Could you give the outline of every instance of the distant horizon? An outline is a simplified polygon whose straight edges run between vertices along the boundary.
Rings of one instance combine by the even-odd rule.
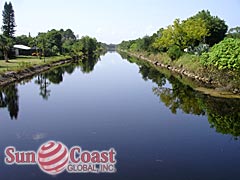
[[[213,16],[217,16],[224,20],[230,29],[239,25],[240,14],[238,10],[240,3],[238,0],[230,0],[225,2],[214,0],[210,2],[206,0],[199,2],[191,2],[184,0],[180,2],[176,1],[148,0],[136,0],[130,1],[124,0],[117,2],[115,2],[108,0],[97,1],[93,0],[84,1],[70,0],[67,3],[63,0],[54,0],[50,1],[42,0],[40,4],[29,0],[11,0],[15,12],[16,30],[15,36],[32,34],[30,35],[34,37],[40,32],[47,32],[48,30],[55,29],[59,30],[62,29],[72,29],[74,33],[80,37],[87,35],[96,38],[98,41],[109,44],[118,44],[125,40],[135,39],[147,35],[151,35],[163,27],[164,28],[171,24],[177,18],[183,20],[194,15],[201,10],[209,10]],[[1,10],[2,12],[5,1],[1,1],[0,5]],[[0,26],[2,26],[2,21],[0,21]]]

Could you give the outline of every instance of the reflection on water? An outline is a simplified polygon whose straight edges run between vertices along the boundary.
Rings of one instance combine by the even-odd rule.
[[[180,110],[187,114],[202,115],[207,115],[209,123],[211,128],[215,128],[217,132],[224,134],[231,134],[236,140],[240,135],[240,101],[237,99],[229,99],[217,98],[205,95],[193,90],[190,86],[183,84],[172,75],[165,75],[158,69],[147,63],[132,57],[121,56],[125,59],[127,59],[132,63],[136,63],[139,67],[139,71],[145,81],[150,80],[155,83],[156,83],[157,87],[153,87],[152,90],[155,95],[159,97],[160,101],[164,103],[166,107],[170,109],[172,113],[177,114],[178,110]],[[39,94],[44,100],[48,100],[51,94],[50,84],[60,84],[63,80],[64,73],[72,74],[76,68],[80,68],[83,73],[88,73],[92,72],[99,59],[93,57],[92,59],[66,65],[53,69],[43,74],[37,75],[35,82],[39,87]],[[16,84],[12,84],[0,90],[0,108],[7,108],[11,119],[17,119],[19,110],[19,102],[18,89]],[[171,85],[171,87],[165,86],[168,81]]]
[[[180,110],[187,114],[202,115],[207,115],[211,128],[215,128],[218,133],[227,134],[231,134],[237,140],[240,136],[240,99],[229,99],[217,98],[202,94],[198,92],[193,90],[190,86],[182,84],[180,81],[170,74],[169,75],[165,75],[158,69],[154,67],[150,64],[141,60],[131,57],[127,57],[123,55],[123,58],[127,58],[130,62],[135,63],[139,65],[139,72],[141,73],[144,80],[150,80],[157,84],[157,87],[153,87],[153,93],[160,98],[160,101],[164,103],[166,107],[170,109],[172,113],[176,114]],[[171,85],[171,87],[166,87],[167,80]]]
[[[118,172],[114,174],[70,174],[65,172],[55,177],[49,176],[41,171],[37,166],[7,166],[4,162],[4,156],[0,155],[0,169],[1,179],[33,179],[38,180],[47,179],[86,179],[93,180],[98,179],[130,180],[149,179],[153,180],[166,179],[170,180],[189,179],[206,179],[213,180],[238,179],[239,173],[240,157],[239,153],[240,147],[239,141],[233,140],[240,138],[239,113],[240,102],[236,99],[230,99],[214,98],[195,91],[189,86],[176,79],[170,72],[156,68],[146,62],[131,58],[124,60],[116,53],[108,53],[99,60],[92,58],[78,63],[74,63],[55,68],[18,84],[13,84],[0,90],[0,154],[4,152],[6,146],[14,146],[19,150],[37,150],[41,144],[49,140],[61,141],[69,147],[80,145],[83,149],[96,150],[108,149],[114,147],[117,151],[117,166]],[[12,121],[8,119],[18,119],[18,121]]]
[[[63,77],[65,73],[72,74],[76,68],[80,68],[83,73],[89,73],[93,71],[95,66],[100,59],[99,57],[89,57],[89,59],[85,59],[81,61],[57,67],[46,72],[42,74],[37,75],[35,82],[39,87],[39,94],[44,100],[48,100],[49,96],[50,98],[51,92],[50,85],[53,84],[59,84],[63,81]],[[0,89],[0,108],[7,108],[9,112],[11,119],[13,119],[17,120],[18,116],[19,108],[19,100],[17,84],[12,84],[10,85]],[[29,80],[25,81],[21,84],[29,82]]]
[[[48,88],[50,84],[50,82],[46,77],[44,74],[40,74],[42,75],[37,75],[37,80],[35,80],[35,84],[39,85],[40,93],[39,92],[40,96],[42,96],[43,99],[47,100],[50,95],[51,90],[49,89]]]
[[[18,115],[19,107],[18,101],[19,97],[18,96],[18,92],[17,85],[13,84],[1,89],[0,90],[0,108],[7,108],[9,112],[11,119],[17,119]]]

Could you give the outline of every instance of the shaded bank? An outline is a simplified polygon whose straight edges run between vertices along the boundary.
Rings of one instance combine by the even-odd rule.
[[[216,71],[211,72],[207,72],[203,70],[202,72],[191,71],[182,67],[183,66],[178,66],[162,63],[159,59],[152,57],[145,56],[141,53],[133,53],[125,51],[121,51],[122,56],[132,56],[139,59],[146,61],[154,65],[154,66],[166,69],[172,72],[181,76],[187,77],[189,80],[187,81],[196,81],[191,84],[195,84],[194,88],[199,91],[203,92],[203,93],[218,97],[236,98],[240,98],[239,80],[239,76],[236,74],[229,73],[225,72],[214,72]]]
[[[202,116],[207,115],[209,123],[211,128],[215,128],[216,132],[224,134],[231,134],[234,139],[239,139],[240,135],[240,100],[233,98],[229,99],[217,97],[213,97],[209,95],[206,95],[194,90],[192,87],[181,82],[167,70],[163,74],[163,69],[157,68],[150,63],[133,57],[123,55],[122,57],[130,62],[139,65],[139,72],[141,73],[144,80],[150,80],[156,84],[156,86],[152,88],[154,94],[159,97],[160,101],[164,103],[166,107],[170,109],[172,113],[176,114],[182,111],[187,114],[192,114]],[[171,83],[171,87],[167,86],[167,82]]]

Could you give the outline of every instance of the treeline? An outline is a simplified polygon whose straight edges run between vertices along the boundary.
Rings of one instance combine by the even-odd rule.
[[[123,41],[118,47],[119,49],[128,51],[137,52],[147,52],[153,54],[161,53],[165,53],[173,60],[179,59],[183,54],[188,53],[200,56],[204,53],[204,55],[200,58],[203,65],[207,66],[211,66],[215,67],[219,69],[229,69],[233,70],[240,69],[240,48],[239,44],[240,40],[240,28],[238,27],[230,29],[227,34],[228,27],[225,22],[225,21],[216,16],[212,16],[210,12],[204,10],[199,12],[195,15],[185,20],[176,19],[173,24],[168,26],[169,27],[159,29],[158,31],[151,36],[147,36],[134,40],[127,41]],[[222,61],[220,63],[216,63],[215,61]],[[213,61],[212,58],[218,58]],[[224,53],[224,49],[228,49]],[[220,45],[217,43],[222,43]],[[232,40],[226,39],[228,38]]]
[[[27,36],[26,35],[18,36],[14,39],[15,43],[16,44],[20,44],[32,47],[36,49],[37,55],[42,56],[50,56],[65,55],[69,55],[73,57],[87,56],[91,56],[103,50],[103,48],[102,44],[95,39],[88,36],[84,36],[78,40],[74,33],[71,29],[63,30],[64,29],[58,30],[53,29],[45,33],[40,33],[35,37],[31,37],[31,35]]]

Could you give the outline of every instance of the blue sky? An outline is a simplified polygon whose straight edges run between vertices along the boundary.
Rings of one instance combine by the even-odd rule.
[[[165,27],[173,22],[174,19],[179,18],[183,20],[195,14],[202,9],[209,9],[213,16],[214,14],[225,20],[230,27],[240,26],[240,0],[172,0],[97,0],[38,0],[12,0],[13,8],[14,6],[17,27],[16,35],[27,34],[30,32],[32,36],[36,36],[38,32],[43,32],[54,28],[57,29],[63,28],[64,29],[71,28],[78,36],[88,35],[97,38],[99,41],[109,43],[119,43],[124,40],[134,39],[146,35],[150,35],[155,32],[161,27]],[[3,10],[4,2],[5,1],[1,0],[0,3],[1,10]]]

